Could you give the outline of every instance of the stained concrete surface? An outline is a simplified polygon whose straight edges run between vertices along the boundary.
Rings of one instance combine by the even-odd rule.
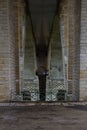
[[[87,107],[86,105],[85,110],[83,109],[77,109],[81,107],[73,107],[55,106],[41,106],[37,105],[35,106],[25,106],[17,107],[13,106],[9,107],[0,107],[0,130],[87,130]]]

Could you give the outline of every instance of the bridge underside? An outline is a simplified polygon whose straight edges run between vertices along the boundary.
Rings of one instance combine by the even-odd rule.
[[[87,4],[85,0],[70,0],[45,0],[47,1],[37,0],[35,3],[35,0],[14,0],[16,1],[8,0],[4,1],[0,0],[0,26],[1,24],[0,33],[0,43],[1,41],[0,48],[0,101],[20,100],[43,101],[56,101],[63,100],[70,101],[87,100],[87,78],[86,80],[87,73],[86,56],[87,58],[86,50],[87,46],[86,31],[87,19],[86,21]]]
[[[76,51],[75,48],[71,48],[72,45],[73,47],[76,41],[70,45],[69,50],[66,47],[68,45],[67,41],[66,41],[66,45],[62,40],[63,34],[61,34],[65,32],[62,32],[67,30],[62,30],[61,25],[60,10],[62,10],[62,9],[61,5],[64,4],[63,1],[58,1],[54,0],[48,1],[50,0],[44,1],[45,2],[38,0],[35,4],[35,1],[31,0],[27,0],[26,3],[27,13],[27,17],[29,17],[29,21],[31,25],[31,31],[27,30],[30,33],[32,33],[33,42],[31,41],[29,41],[25,44],[30,44],[32,43],[34,47],[35,67],[32,69],[36,68],[35,69],[34,73],[38,76],[39,88],[39,90],[37,90],[39,94],[39,100],[44,101],[46,100],[47,95],[49,95],[48,93],[53,93],[55,96],[57,101],[58,100],[67,100],[66,96],[64,95],[71,95],[70,98],[72,98],[74,100],[78,100],[79,98],[79,88],[72,88],[75,86],[72,86],[72,79],[73,81],[75,77],[73,74],[69,73],[68,74],[68,83],[66,83],[67,77],[66,71],[65,69],[67,69],[67,71],[73,71],[73,69],[69,63],[72,63],[75,70],[76,71],[77,71],[76,64],[78,63],[74,63],[74,59],[73,59],[75,54],[73,55],[72,56],[71,49],[75,49],[73,50]],[[53,84],[52,88],[50,88],[50,85],[48,85],[49,87],[49,89],[47,88],[47,79],[49,83],[48,76],[51,81],[51,85],[52,83],[53,82],[55,83],[55,87]],[[78,21],[80,18],[80,14],[79,7],[77,10],[77,13],[75,17],[75,14],[73,14],[73,19],[75,19],[79,13]],[[78,5],[74,2],[71,3],[75,6],[77,6]],[[72,29],[71,26],[72,25],[69,25],[70,33]],[[71,55],[72,59],[68,57],[68,53]],[[53,88],[53,89],[56,93],[54,94],[52,90],[49,90]],[[70,38],[72,37],[74,41],[74,36],[72,35],[71,34]],[[77,32],[75,33],[79,33],[75,35],[79,36],[80,32]],[[62,84],[62,86],[57,83],[56,84],[57,81],[61,83],[59,84]],[[70,20],[71,20],[69,24],[73,23],[72,22],[71,18]],[[73,25],[74,27],[75,30],[75,21]],[[32,78],[36,77],[35,76],[34,74]],[[73,8],[71,13],[75,13],[73,12]],[[65,36],[65,39],[63,40],[67,40]],[[79,74],[79,73],[79,69],[77,73]],[[52,94],[50,94],[50,95],[52,98]],[[78,76],[78,81],[79,79],[79,75]],[[57,79],[54,81],[53,80],[53,79]],[[29,25],[30,24],[26,25],[29,26]],[[66,74],[66,77],[63,76],[65,76]],[[67,88],[70,87],[69,89]],[[63,94],[63,98],[62,96]]]

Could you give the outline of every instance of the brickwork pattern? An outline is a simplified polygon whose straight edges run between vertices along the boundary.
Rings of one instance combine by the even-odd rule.
[[[19,39],[18,35],[19,37],[18,29],[19,31],[18,24],[18,17],[19,13],[17,12],[19,11],[18,8],[19,10],[18,5],[19,7],[18,2],[20,1],[16,0],[12,3],[14,3],[13,6],[14,13],[13,15],[14,17],[13,18],[14,24],[13,22],[14,26],[14,34],[15,48],[15,65],[16,79],[16,94],[19,93],[19,84],[20,86],[19,78],[20,80],[19,75],[19,45],[20,47],[19,43]]]
[[[80,7],[81,1],[79,0],[78,1],[72,0],[74,1],[70,0],[66,0],[64,1],[62,0],[61,5],[60,15],[61,29],[62,45],[64,62],[65,82],[66,87],[67,85],[68,94],[71,94],[72,96],[72,100],[78,100],[79,98],[79,77],[80,65],[79,67],[80,61],[80,57],[79,59],[80,51],[80,9],[81,11]],[[77,24],[78,22],[78,26]]]
[[[8,101],[14,99],[16,94],[19,94],[19,83],[20,79],[19,75],[20,55],[20,50],[22,47],[22,40],[23,42],[22,33],[22,23],[24,12],[23,14],[24,10],[23,1],[21,0],[4,0],[6,1],[0,0],[0,101],[4,101],[6,100]],[[23,13],[22,11],[23,8]]]
[[[13,1],[13,10],[12,8],[13,12],[13,20],[11,21],[14,27],[13,28],[14,32],[14,36],[15,52],[15,57],[14,55],[15,59],[15,71],[16,75],[15,73],[16,78],[15,83],[15,90],[16,88],[15,93],[16,94],[15,97],[16,100],[16,95],[20,95],[22,84],[23,86],[23,75],[24,67],[23,69],[24,55],[24,45],[23,41],[24,43],[23,29],[22,31],[23,27],[24,9],[24,5],[23,0],[17,0]],[[14,95],[14,91],[10,94],[13,95]]]
[[[10,21],[11,16],[10,9],[10,1],[8,0],[2,1],[4,0],[0,0],[0,101],[10,100],[11,90],[11,88],[15,86],[15,73],[14,64],[15,66],[14,61],[14,41],[13,36],[12,25]]]
[[[87,100],[87,1],[86,0],[82,0],[82,5],[81,20],[81,37],[80,52],[80,99],[83,100]]]
[[[75,26],[74,27],[75,30],[74,35],[74,51],[73,58],[74,56],[73,66],[74,70],[73,71],[73,95],[75,95],[73,98],[74,101],[78,101],[77,100],[79,101],[80,88],[79,84],[80,80],[80,38],[81,34],[80,36],[81,24],[81,0],[77,0],[76,2],[75,0],[75,6],[74,15],[75,13],[74,22]]]
[[[14,21],[13,17],[14,19],[14,12],[13,8],[14,6],[14,2],[12,0],[8,0],[8,4],[9,14],[8,21],[9,19],[9,25],[8,23],[9,29],[9,35],[8,33],[9,39],[9,77],[10,85],[9,83],[10,89],[10,97],[12,92],[13,94],[12,98],[11,96],[10,99],[15,97],[16,90],[15,85],[16,85],[15,82],[16,84],[15,80],[16,82],[15,68],[15,38],[14,27],[14,23],[11,21]]]

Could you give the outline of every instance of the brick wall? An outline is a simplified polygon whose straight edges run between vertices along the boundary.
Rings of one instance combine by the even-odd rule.
[[[8,20],[9,22],[9,26],[8,24],[9,28],[9,35],[8,33],[9,39],[9,55],[10,53],[9,58],[9,80],[10,84],[9,85],[11,90],[10,91],[10,100],[15,98],[16,90],[16,86],[15,88],[16,82],[15,83],[16,79],[15,66],[15,36],[14,23],[11,21],[14,21],[13,17],[14,19],[14,9],[13,11],[14,4],[13,0],[8,0],[8,4],[9,14]]]
[[[24,4],[22,0],[0,0],[0,101],[4,101],[7,100],[7,101],[15,99],[16,94],[19,94],[20,88],[19,90],[20,84],[19,86],[20,76],[20,71],[19,67],[20,63],[20,58],[21,54],[20,50],[22,50],[23,41],[22,32],[22,24],[24,12]],[[23,69],[22,70],[23,72]]]
[[[76,0],[71,1],[73,0],[62,0],[61,4],[60,7],[61,5],[60,16],[61,34],[63,54],[64,69],[65,83],[66,86],[68,91],[67,91],[68,93],[68,97],[70,94],[71,98],[70,96],[71,99],[69,100],[74,100],[74,101],[79,99],[79,77],[80,65],[79,67],[80,61],[80,56],[79,58],[80,54],[80,16],[81,12],[80,14],[81,9],[80,8],[81,2],[80,0],[74,1]]]
[[[79,80],[80,64],[80,25],[81,7],[80,9],[81,5],[81,1],[79,0],[76,1],[74,0],[73,1],[69,0],[68,3],[68,46],[69,44],[68,49],[68,90],[71,95],[72,93],[72,100],[75,101],[79,100]]]
[[[9,97],[9,90],[8,85],[9,87],[9,76],[8,78],[9,70],[9,54],[8,47],[9,49],[8,40],[8,22],[7,24],[8,17],[8,13],[7,9],[8,11],[7,1],[0,0],[0,98],[1,102],[3,100],[7,100]]]
[[[14,29],[13,27],[14,31],[14,35],[15,49],[15,69],[16,81],[15,79],[16,87],[15,85],[16,91],[15,89],[16,93],[15,100],[19,100],[20,95],[21,93],[21,89],[23,85],[23,77],[24,67],[23,69],[24,65],[24,25],[25,27],[24,18],[25,17],[24,13],[25,9],[24,11],[24,4],[23,0],[16,0],[14,1],[13,2],[13,20],[11,22],[13,23]]]
[[[9,6],[10,6],[9,0],[0,0],[0,101],[10,100],[11,96],[10,98],[11,94],[11,90],[14,86],[15,88],[15,69],[14,65],[15,67],[14,58],[14,41],[13,36],[12,25],[10,21],[11,15]]]
[[[83,100],[87,100],[87,1],[86,0],[82,0],[82,5],[81,20],[81,40],[80,49],[81,47],[80,52],[80,99]]]
[[[16,79],[16,94],[18,94],[20,90],[19,91],[20,81],[19,68],[19,45],[20,47],[19,39],[20,35],[19,37],[19,30],[18,25],[19,27],[19,21],[18,23],[19,19],[19,16],[18,18],[19,12],[19,2],[20,1],[16,0],[12,3],[14,3],[13,6],[13,10],[14,10],[13,14],[14,18],[13,16],[14,31],[14,35],[15,49],[15,65]]]

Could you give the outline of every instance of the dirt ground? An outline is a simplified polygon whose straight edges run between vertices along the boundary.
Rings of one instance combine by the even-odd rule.
[[[33,106],[11,107],[0,107],[0,130],[87,130],[87,106],[79,106],[73,107],[55,106],[42,106],[36,105],[38,106]]]

